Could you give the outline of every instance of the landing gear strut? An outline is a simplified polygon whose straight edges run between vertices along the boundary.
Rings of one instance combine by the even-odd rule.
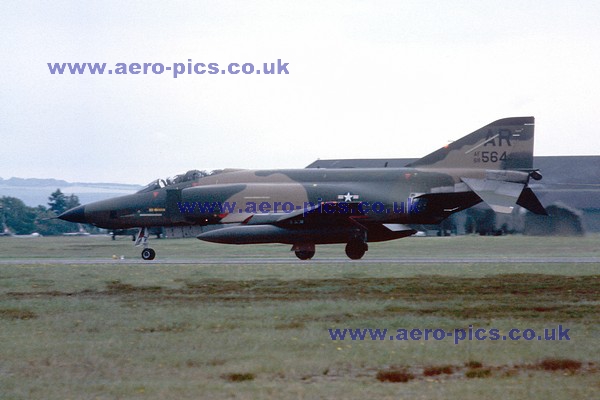
[[[148,232],[147,228],[140,228],[136,236],[135,242],[135,246],[143,245],[143,249],[141,255],[144,260],[152,260],[156,257],[156,253],[154,249],[148,247]]]
[[[350,240],[345,247],[345,251],[347,255],[350,259],[357,260],[362,258],[368,249],[367,243],[360,239],[356,238]]]

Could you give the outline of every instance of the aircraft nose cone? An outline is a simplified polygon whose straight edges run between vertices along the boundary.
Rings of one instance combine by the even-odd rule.
[[[85,212],[85,207],[86,206],[82,205],[68,210],[58,216],[59,219],[71,222],[78,223],[86,223]]]

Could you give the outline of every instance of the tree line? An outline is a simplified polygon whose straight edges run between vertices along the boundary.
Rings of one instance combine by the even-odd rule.
[[[30,234],[36,232],[42,235],[61,235],[65,233],[77,231],[78,228],[76,224],[54,218],[67,210],[80,205],[78,196],[73,194],[66,196],[59,188],[48,197],[48,207],[41,205],[34,207],[29,207],[21,200],[15,197],[3,196],[0,199],[0,218],[2,223],[1,230],[7,230],[11,233],[21,235]]]

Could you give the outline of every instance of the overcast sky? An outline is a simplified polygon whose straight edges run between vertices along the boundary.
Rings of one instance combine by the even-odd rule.
[[[141,183],[193,169],[244,168],[301,168],[318,158],[377,158],[420,157],[496,119],[514,116],[536,116],[536,155],[599,155],[600,151],[600,1],[545,1],[509,0],[447,1],[405,0],[401,1],[177,1],[85,1],[3,1],[0,5],[0,177],[55,178],[71,181]],[[183,75],[174,80],[170,71],[157,75],[51,75],[46,63],[105,62],[110,70],[118,63],[187,63],[189,58],[194,63],[266,63],[287,62],[289,74],[271,75]]]

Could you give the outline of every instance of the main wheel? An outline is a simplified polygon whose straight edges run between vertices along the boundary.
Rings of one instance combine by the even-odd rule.
[[[348,242],[345,248],[345,252],[350,259],[356,260],[361,259],[364,255],[368,248],[367,244],[359,240],[352,240]]]
[[[295,255],[301,260],[308,260],[312,258],[315,254],[315,251],[297,250],[299,251],[295,251]]]
[[[144,260],[152,260],[155,258],[156,252],[151,248],[146,248],[145,250],[144,248],[141,254],[141,255]]]

